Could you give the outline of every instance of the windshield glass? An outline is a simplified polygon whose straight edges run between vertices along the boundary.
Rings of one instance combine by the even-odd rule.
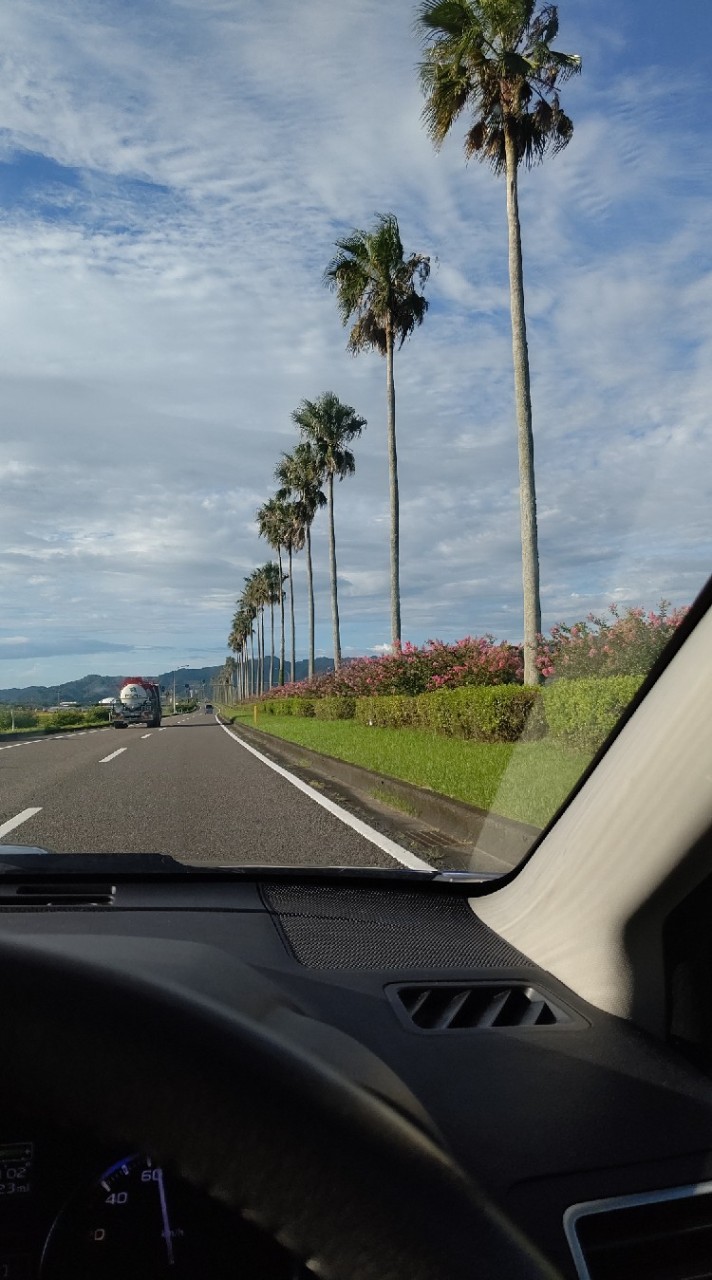
[[[705,127],[712,7],[684,0],[671,16],[660,2],[465,0],[455,11],[438,0],[251,5],[243,0],[35,0],[6,8],[2,20],[0,203],[3,423],[0,454],[0,842],[68,853],[160,852],[197,865],[343,866],[505,872],[517,863],[575,785],[710,573],[712,343],[709,250],[710,167]]]

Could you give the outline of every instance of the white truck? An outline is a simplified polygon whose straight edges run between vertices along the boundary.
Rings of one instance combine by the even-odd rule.
[[[115,728],[125,728],[133,724],[147,725],[149,727],[161,727],[161,707],[160,688],[156,681],[142,677],[127,677],[121,685],[118,701],[115,706],[113,722]]]

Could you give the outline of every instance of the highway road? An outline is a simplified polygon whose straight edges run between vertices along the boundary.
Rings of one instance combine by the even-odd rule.
[[[196,713],[166,720],[161,728],[95,729],[69,735],[55,735],[0,746],[0,844],[35,845],[58,853],[161,852],[195,864],[230,865],[298,865],[370,867],[427,866],[424,862],[245,746],[213,716]]]

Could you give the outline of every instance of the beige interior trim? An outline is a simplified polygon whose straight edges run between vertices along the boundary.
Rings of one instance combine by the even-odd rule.
[[[470,903],[479,917],[511,943],[594,1005],[662,1034],[664,1023],[661,929],[668,912],[697,883],[712,872],[712,636],[712,611],[708,611],[609,749],[600,764],[529,861],[508,885]]]

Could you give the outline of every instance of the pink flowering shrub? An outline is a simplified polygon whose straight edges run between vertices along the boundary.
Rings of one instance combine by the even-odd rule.
[[[537,664],[542,677],[565,677],[571,679],[625,675],[644,677],[688,611],[688,606],[670,611],[669,603],[662,600],[657,613],[629,607],[622,615],[615,603],[609,607],[610,619],[589,614],[586,620],[571,625],[559,624],[551,629],[548,637],[540,636]]]
[[[481,637],[467,637],[451,644],[432,639],[420,648],[407,643],[397,650],[382,656],[345,661],[338,672],[332,671],[317,675],[312,679],[274,689],[268,696],[270,700],[297,696],[318,698],[331,697],[341,698],[388,695],[414,696],[421,693],[467,686],[488,686],[523,682],[523,661],[521,647],[496,642],[491,635]]]

